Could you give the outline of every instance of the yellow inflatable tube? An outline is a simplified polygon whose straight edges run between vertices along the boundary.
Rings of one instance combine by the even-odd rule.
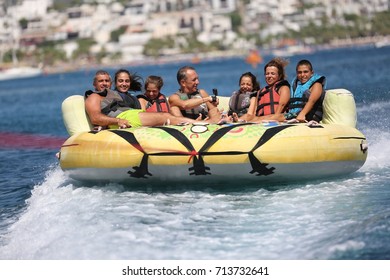
[[[67,112],[63,113],[67,129],[72,136],[62,146],[60,154],[60,164],[62,169],[74,179],[89,181],[125,181],[134,182],[170,180],[176,181],[191,180],[219,181],[244,180],[258,181],[275,180],[276,181],[310,179],[347,174],[358,170],[365,162],[367,155],[367,146],[365,136],[355,128],[356,122],[353,117],[339,116],[329,110],[323,123],[314,125],[300,124],[279,124],[275,122],[266,122],[259,124],[245,123],[241,124],[211,125],[196,124],[181,126],[168,126],[105,130],[98,132],[92,132],[88,121],[77,122],[77,126],[67,119],[71,115]],[[338,102],[336,98],[350,100],[350,94],[344,94],[328,99],[332,102]],[[356,108],[352,106],[350,115],[356,115]],[[226,106],[227,98],[223,98],[222,106]],[[347,124],[342,124],[347,118]],[[82,99],[76,101],[83,103]]]

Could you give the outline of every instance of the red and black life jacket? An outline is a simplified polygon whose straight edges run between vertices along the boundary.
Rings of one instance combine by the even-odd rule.
[[[147,102],[146,107],[146,111],[149,112],[169,112],[169,106],[168,101],[165,95],[161,93],[160,92],[156,99],[153,100],[144,95],[138,95],[137,98],[142,98],[146,100]]]
[[[259,116],[263,116],[273,114],[275,114],[279,104],[280,96],[279,91],[280,87],[285,86],[291,87],[288,81],[286,80],[282,80],[275,83],[275,84],[271,86],[267,86],[262,89],[259,94],[258,105],[256,111],[256,115]]]

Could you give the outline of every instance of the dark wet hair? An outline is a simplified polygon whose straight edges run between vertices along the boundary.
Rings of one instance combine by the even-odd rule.
[[[289,61],[283,58],[277,57],[278,58],[274,58],[270,61],[264,66],[264,74],[266,73],[266,69],[269,67],[273,66],[277,68],[278,69],[278,73],[280,77],[280,80],[284,80],[288,77],[287,76],[285,72],[285,67],[288,65]]]
[[[159,90],[163,87],[164,83],[162,78],[159,76],[149,75],[151,76],[148,76],[145,82],[145,83],[144,87],[146,91],[147,89],[148,84],[155,84]]]
[[[180,68],[177,73],[177,80],[180,85],[180,81],[186,78],[187,70],[194,70],[195,72],[195,68],[191,66],[184,66]]]
[[[119,74],[124,73],[128,74],[130,78],[130,86],[129,91],[141,91],[142,89],[142,77],[141,77],[135,73],[130,73],[128,70],[124,69],[118,69],[120,70],[116,71],[114,78],[115,90],[118,90],[116,86],[116,82],[119,75]]]
[[[299,66],[304,65],[308,66],[311,71],[313,71],[313,67],[310,61],[305,59],[302,60],[301,60],[297,63],[296,67],[296,71],[297,71]]]
[[[249,72],[247,72],[243,73],[240,77],[239,82],[239,86],[241,83],[241,81],[243,77],[249,77],[251,79],[253,86],[253,91],[258,91],[260,88],[260,84],[256,77],[253,73]]]

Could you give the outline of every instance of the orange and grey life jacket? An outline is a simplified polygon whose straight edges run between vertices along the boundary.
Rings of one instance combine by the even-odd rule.
[[[156,99],[153,100],[148,97],[144,95],[138,95],[137,98],[141,98],[146,100],[147,102],[146,107],[146,111],[149,112],[169,112],[169,105],[167,99],[165,95],[161,93],[159,93]]]
[[[231,115],[234,111],[239,117],[247,113],[248,109],[250,105],[250,98],[252,93],[253,95],[253,92],[246,92],[234,91],[232,95],[229,100],[229,110],[228,115]]]
[[[112,117],[116,117],[121,113],[127,110],[134,109],[141,109],[138,99],[136,103],[133,98],[126,94],[121,94],[116,91],[110,89],[106,89],[99,92],[95,92],[90,90],[85,92],[85,98],[88,98],[89,95],[93,93],[99,94],[100,96],[104,97],[101,102],[101,112],[106,115]],[[138,106],[135,104],[139,104]]]
[[[299,113],[304,107],[309,99],[311,93],[310,89],[316,82],[321,83],[323,90],[320,97],[316,102],[311,110],[306,114],[305,119],[308,121],[314,120],[318,122],[322,120],[323,114],[323,108],[322,104],[325,96],[326,80],[325,76],[321,76],[317,74],[313,74],[311,78],[305,83],[301,84],[298,79],[294,79],[291,86],[291,96],[288,107],[290,112],[298,115]]]
[[[267,86],[262,89],[259,94],[258,104],[256,112],[257,117],[258,116],[263,116],[273,114],[275,114],[279,104],[280,96],[279,91],[280,87],[285,86],[291,87],[288,81],[286,80],[280,80],[273,85],[271,86]]]
[[[204,118],[208,116],[208,109],[206,104],[202,104],[198,106],[191,109],[183,110],[181,110],[182,115],[189,118],[193,119],[197,119],[199,116],[199,114],[202,114],[202,118]],[[182,93],[180,90],[175,93],[179,96],[181,100],[187,100],[197,98],[203,98],[199,91],[197,91],[193,93],[188,94],[186,93]]]

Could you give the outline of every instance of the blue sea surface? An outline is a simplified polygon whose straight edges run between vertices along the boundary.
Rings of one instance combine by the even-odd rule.
[[[55,156],[61,144],[68,136],[62,121],[61,102],[70,95],[81,94],[92,87],[92,79],[97,69],[85,69],[75,72],[45,75],[36,78],[0,81],[0,260],[76,259],[142,259],[246,259],[291,260],[333,259],[367,260],[390,259],[390,116],[390,47],[376,48],[366,47],[320,51],[315,53],[290,57],[287,72],[289,81],[294,77],[296,63],[301,59],[308,59],[313,63],[315,72],[326,76],[328,88],[346,88],[354,94],[358,113],[358,129],[366,135],[369,146],[368,159],[364,166],[355,173],[336,178],[279,185],[247,184],[237,181],[225,186],[200,185],[195,182],[191,185],[141,184],[133,188],[119,184],[87,185],[68,178],[62,171]],[[217,88],[220,95],[228,96],[238,88],[238,79],[243,72],[252,71],[264,85],[263,64],[256,68],[246,64],[244,58],[230,58],[199,62],[195,66],[200,76],[200,87],[211,93],[213,88]],[[161,75],[164,79],[163,93],[169,95],[177,90],[176,72],[186,61],[166,64],[128,66],[129,70],[142,76]],[[272,57],[264,56],[264,63]],[[109,68],[113,75],[116,69]]]

